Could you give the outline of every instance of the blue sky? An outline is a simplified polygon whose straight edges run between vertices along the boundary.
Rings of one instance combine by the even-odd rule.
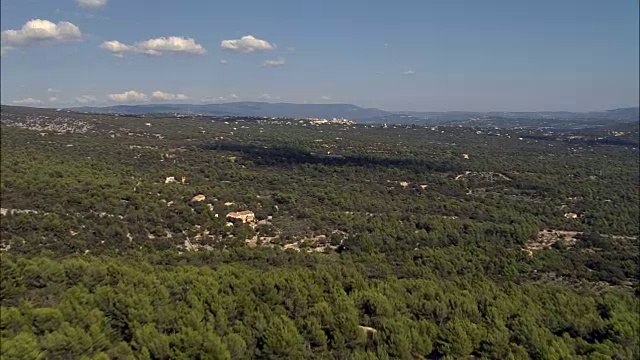
[[[638,105],[639,89],[638,0],[441,1],[287,0],[260,1],[125,0],[57,0],[2,0],[0,11],[3,54],[1,58],[1,103],[54,107],[127,103],[168,102],[208,103],[247,100],[278,102],[347,103],[390,110],[444,111],[449,110],[557,110],[586,111]],[[250,34],[255,40],[237,41]],[[103,45],[116,40],[119,47]],[[34,18],[48,21],[35,23]]]

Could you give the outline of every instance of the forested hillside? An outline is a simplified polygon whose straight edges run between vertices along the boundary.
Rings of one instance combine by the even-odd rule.
[[[222,117],[180,117],[102,115],[3,106],[1,136],[1,231],[0,334],[2,359],[628,359],[640,359],[639,272],[639,182],[637,129],[571,133],[444,126],[432,127],[331,124],[315,125],[308,120]]]

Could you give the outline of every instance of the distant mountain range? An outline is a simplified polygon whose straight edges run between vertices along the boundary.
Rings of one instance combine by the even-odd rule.
[[[640,117],[640,107],[633,107],[584,113],[570,112],[467,112],[460,111],[438,112],[386,111],[374,108],[364,108],[349,104],[304,104],[282,103],[252,102],[233,102],[229,103],[196,105],[192,104],[165,104],[121,105],[105,107],[78,107],[70,110],[85,112],[133,114],[157,114],[161,113],[176,114],[197,114],[209,116],[242,116],[265,117],[310,118],[345,118],[357,121],[361,123],[395,123],[432,125],[437,124],[451,124],[473,122],[478,124],[500,122],[509,122],[514,119],[523,122],[565,121],[582,123],[605,122],[637,122]]]
[[[356,120],[378,119],[392,115],[392,113],[372,108],[363,108],[348,104],[305,104],[283,103],[251,102],[233,102],[229,103],[198,105],[189,104],[131,105],[122,105],[98,108],[90,107],[75,108],[71,110],[108,113],[120,113],[135,114],[158,113],[198,114],[212,116],[244,116],[267,117],[310,118],[331,118],[335,117]]]

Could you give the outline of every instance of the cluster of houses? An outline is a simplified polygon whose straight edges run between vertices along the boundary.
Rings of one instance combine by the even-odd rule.
[[[252,211],[244,210],[245,211],[233,212],[226,214],[226,219],[229,220],[228,226],[232,226],[236,223],[245,223],[249,224],[255,222],[255,215]],[[187,184],[187,179],[183,176],[179,182],[175,177],[171,176],[165,178],[165,184],[170,184],[174,183]],[[207,199],[205,194],[199,193],[190,198],[192,203],[201,202]],[[231,206],[235,204],[232,202],[225,202],[224,205],[227,206]],[[212,205],[209,203],[210,209],[213,209]]]
[[[319,235],[314,237],[308,238],[291,243],[288,243],[282,246],[283,250],[291,249],[298,251],[304,250],[308,252],[323,252],[329,250],[334,250],[338,247],[329,243],[326,235]],[[237,225],[247,224],[255,230],[257,226],[271,224],[272,216],[268,216],[265,220],[258,221],[254,212],[250,210],[228,212],[225,217],[227,221],[226,226],[231,228]],[[252,238],[245,240],[246,244],[253,247],[261,244],[267,246],[274,246],[272,241],[277,238],[279,234],[272,236],[263,236],[259,234],[255,234]],[[196,243],[186,239],[184,249],[197,251],[198,247],[207,248],[207,245],[199,245],[196,241],[204,235],[208,235],[208,231],[195,237]],[[201,202],[206,200],[206,196],[202,193],[198,193],[191,198],[191,203]],[[234,205],[234,202],[227,202],[223,205],[228,206]],[[213,204],[208,204],[210,209],[213,210]],[[337,229],[334,233],[340,233]],[[218,217],[218,213],[214,216]]]
[[[3,112],[0,118],[0,122],[4,125],[22,128],[37,131],[46,131],[55,134],[63,134],[67,133],[76,134],[86,134],[96,126],[86,121],[74,118],[62,117],[58,117],[52,118],[48,116],[30,116],[22,117],[15,114]],[[43,132],[39,135],[44,136],[48,134]]]
[[[251,211],[245,210],[243,211],[227,213],[226,218],[230,222],[227,224],[231,226],[235,223],[253,223],[255,220],[255,214]],[[193,202],[200,202],[205,200],[206,196],[203,194],[197,194],[190,200]],[[227,206],[234,205],[231,201],[224,204]]]
[[[330,124],[334,124],[351,125],[355,124],[355,121],[347,119],[341,118],[335,118],[334,116],[334,118],[330,120],[322,118],[310,118],[309,120],[312,125]]]

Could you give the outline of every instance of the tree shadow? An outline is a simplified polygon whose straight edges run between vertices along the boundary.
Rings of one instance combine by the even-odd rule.
[[[463,170],[456,162],[442,161],[434,161],[416,158],[394,158],[369,155],[329,155],[310,152],[298,148],[287,146],[281,146],[271,147],[232,143],[219,142],[202,145],[201,148],[208,150],[238,152],[257,165],[270,166],[278,166],[302,164],[316,164],[332,166],[375,167],[386,167],[401,168],[418,172],[426,171],[439,172],[458,172]]]

